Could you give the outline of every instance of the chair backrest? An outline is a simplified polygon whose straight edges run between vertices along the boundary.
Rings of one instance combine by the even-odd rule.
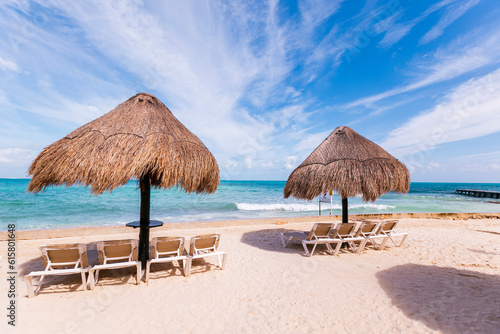
[[[364,236],[364,237],[368,236],[373,235],[376,233],[377,229],[376,229],[379,223],[374,221],[363,221],[358,228],[355,234],[354,235],[355,237]]]
[[[339,223],[333,232],[332,238],[343,238],[350,237],[353,235],[355,227],[356,227],[356,223]]]
[[[104,264],[112,262],[137,261],[137,250],[138,244],[137,240],[133,239],[124,240],[102,241],[97,243],[97,247],[100,264]]]
[[[191,237],[190,244],[189,254],[192,255],[204,254],[217,251],[218,246],[220,237],[220,234],[210,234],[206,235],[202,235],[196,236]]]
[[[398,220],[388,220],[390,221],[386,221],[382,222],[379,228],[378,233],[379,234],[384,233],[382,234],[387,234],[394,230],[398,222]]]
[[[151,245],[150,258],[158,258],[168,256],[178,256],[183,255],[185,238],[183,237],[156,237],[151,240]]]
[[[310,240],[321,239],[329,238],[332,231],[335,227],[335,224],[331,223],[315,223],[311,229],[311,230],[306,240]]]
[[[86,247],[84,244],[77,243],[79,244],[63,244],[46,246],[46,245],[40,247],[42,261],[46,269],[79,268],[85,268],[89,267],[88,263]]]

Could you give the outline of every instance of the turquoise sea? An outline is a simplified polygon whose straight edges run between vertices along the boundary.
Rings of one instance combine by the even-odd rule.
[[[137,181],[131,181],[126,185],[111,192],[98,196],[90,194],[89,189],[83,186],[61,187],[52,187],[43,192],[36,194],[26,192],[29,179],[0,179],[0,230],[7,230],[7,224],[15,223],[17,229],[42,229],[66,227],[120,225],[139,219],[140,197]],[[239,219],[309,216],[318,215],[318,200],[308,201],[291,198],[287,199],[282,198],[285,181],[222,181],[216,193],[207,195],[187,194],[179,189],[161,190],[152,190],[151,199],[151,219],[167,222],[184,222]],[[419,183],[415,182],[411,184],[409,193],[404,195],[389,193],[384,195],[373,203],[365,203],[359,197],[349,199],[349,213],[437,212],[500,212],[500,205],[489,202],[500,202],[500,200],[469,197],[453,193],[458,188],[467,188],[500,191],[500,184],[430,183]],[[334,194],[333,199],[333,214],[341,214],[341,198]],[[329,214],[330,203],[321,203],[323,214]]]

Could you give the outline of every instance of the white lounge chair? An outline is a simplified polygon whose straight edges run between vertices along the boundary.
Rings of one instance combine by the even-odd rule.
[[[359,254],[363,249],[367,241],[364,237],[360,236],[354,236],[355,231],[356,223],[339,223],[336,227],[332,232],[331,239],[341,239],[342,243],[346,243],[349,247],[353,249],[354,252]],[[359,242],[359,244],[356,243]]]
[[[218,250],[218,247],[220,238],[220,234],[208,234],[206,235],[200,235],[191,237],[190,242],[190,246],[188,259],[186,268],[185,273],[186,277],[190,275],[193,260],[212,256],[217,256],[220,270],[225,268],[226,253]]]
[[[149,280],[150,268],[151,264],[156,263],[164,263],[176,261],[180,261],[182,263],[183,273],[186,277],[186,270],[188,259],[187,255],[184,248],[185,238],[183,237],[156,237],[151,240],[150,253],[150,258],[147,262],[146,267],[146,284]]]
[[[59,244],[61,245],[41,246],[40,248],[42,261],[45,267],[45,270],[32,272],[24,277],[27,285],[28,297],[35,297],[41,289],[43,280],[46,276],[61,275],[80,274],[81,276],[83,289],[87,290],[86,274],[89,269],[86,246],[82,244]],[[37,288],[33,291],[32,277],[40,276]]]
[[[396,247],[400,247],[403,243],[408,235],[408,232],[396,232],[395,227],[397,226],[398,220],[391,220],[382,222],[377,232],[378,235],[382,235],[387,237],[380,246],[380,249],[384,249],[385,246],[388,240],[391,240]],[[399,242],[395,241],[401,237],[402,237]]]
[[[137,240],[131,239],[127,240],[103,241],[97,243],[97,248],[99,260],[101,264],[93,266],[89,271],[89,280],[90,288],[94,289],[98,281],[99,273],[100,270],[109,269],[116,269],[130,267],[136,267],[136,284],[140,284],[141,270],[141,262],[137,260],[137,250],[138,244]]]
[[[285,247],[293,240],[301,242],[307,256],[312,256],[318,244],[323,244],[326,246],[329,253],[334,255],[338,254],[338,252],[342,243],[340,239],[331,238],[330,236],[335,227],[335,224],[329,223],[315,223],[309,232],[295,232],[293,231],[280,233],[282,245]],[[314,245],[310,253],[308,249],[307,245]],[[331,244],[336,243],[335,251],[332,249]]]
[[[381,244],[385,245],[385,241],[388,237],[383,234],[377,234],[380,223],[375,221],[363,221],[360,225],[357,230],[354,234],[355,237],[362,237],[366,239],[365,248],[368,243],[372,244],[375,249],[379,249]],[[381,243],[376,242],[377,239],[382,239]]]

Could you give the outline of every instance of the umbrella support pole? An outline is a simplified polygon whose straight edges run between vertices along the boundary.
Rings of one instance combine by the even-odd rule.
[[[138,257],[142,264],[143,268],[146,268],[146,263],[149,257],[149,233],[150,225],[149,227],[150,219],[150,179],[149,174],[145,174],[140,180],[141,205],[140,208],[140,223],[139,242]]]
[[[342,223],[348,223],[348,199],[346,198],[342,198]]]

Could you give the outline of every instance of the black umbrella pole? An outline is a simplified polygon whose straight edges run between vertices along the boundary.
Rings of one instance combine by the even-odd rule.
[[[139,260],[142,264],[142,268],[146,268],[146,263],[149,257],[149,234],[150,212],[150,178],[148,173],[140,179],[141,204],[140,209],[140,222],[139,245]]]
[[[348,199],[346,198],[342,198],[342,223],[348,223]]]

